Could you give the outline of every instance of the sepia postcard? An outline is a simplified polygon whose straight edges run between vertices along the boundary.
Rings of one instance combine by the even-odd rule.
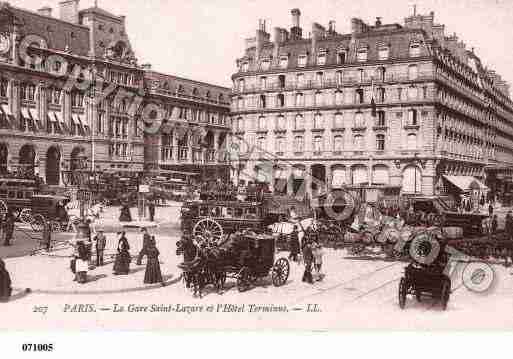
[[[509,1],[440,1],[244,0],[136,1],[93,0],[12,0],[0,3],[0,330],[87,331],[118,330],[158,331],[181,330],[289,330],[312,331],[357,330],[513,330],[513,296],[513,102],[510,97],[513,52],[509,51],[513,3]],[[25,347],[24,351],[47,351],[43,349]]]

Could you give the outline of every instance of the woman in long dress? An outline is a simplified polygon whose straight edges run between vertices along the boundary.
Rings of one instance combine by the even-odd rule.
[[[122,232],[119,240],[118,245],[117,253],[114,265],[114,275],[127,275],[129,272],[129,268],[131,260],[131,257],[129,252],[130,248],[127,238],[125,236],[125,232]]]
[[[122,206],[121,208],[119,220],[121,222],[131,222],[132,220],[132,219],[129,206],[128,203],[125,202]]]
[[[77,243],[78,258],[77,256],[76,261],[75,268],[76,272],[76,276],[75,278],[78,283],[83,284],[87,282],[87,273],[89,268],[88,255],[88,251],[83,241]]]
[[[158,257],[159,257],[159,252],[155,244],[154,237],[153,237],[148,248],[146,252],[147,256],[147,262],[144,280],[144,284],[153,284],[160,283],[164,284],[163,281],[160,265]]]

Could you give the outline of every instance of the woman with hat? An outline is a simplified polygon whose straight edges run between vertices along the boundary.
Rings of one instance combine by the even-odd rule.
[[[83,241],[79,241],[77,244],[78,257],[76,258],[75,267],[75,279],[78,283],[83,284],[87,282],[87,273],[89,269],[89,258],[88,251]]]
[[[120,238],[118,244],[118,248],[113,270],[115,275],[127,275],[129,272],[129,268],[131,260],[131,257],[129,252],[130,248],[127,238],[125,236],[125,232],[119,232]]]
[[[156,246],[155,237],[152,235],[152,239],[148,245],[146,252],[147,258],[147,262],[144,280],[144,284],[153,284],[160,283],[164,286],[164,283],[161,272],[160,264],[158,258],[160,254]]]

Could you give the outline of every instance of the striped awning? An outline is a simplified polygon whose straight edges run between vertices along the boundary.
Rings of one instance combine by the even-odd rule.
[[[78,114],[73,114],[72,116],[72,120],[75,125],[81,125],[81,122]]]
[[[8,104],[2,103],[1,105],[0,103],[0,108],[1,112],[5,115],[5,121],[8,127],[12,129],[14,126],[14,117],[10,111],[9,108]]]
[[[29,121],[33,119],[31,117],[30,114],[29,109],[25,107],[22,107],[21,109],[21,113],[24,119]]]
[[[57,122],[58,120],[54,112],[53,111],[49,111],[47,115],[47,117],[48,121],[54,123],[52,122]]]

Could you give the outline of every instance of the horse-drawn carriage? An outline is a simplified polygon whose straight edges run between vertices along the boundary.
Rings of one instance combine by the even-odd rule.
[[[257,234],[251,231],[246,231],[228,235],[227,239],[219,243],[206,241],[202,238],[194,238],[182,239],[177,244],[177,255],[184,254],[184,262],[178,266],[184,271],[184,277],[187,287],[193,289],[195,295],[202,296],[202,290],[211,283],[218,291],[222,291],[228,278],[235,278],[238,290],[242,292],[248,290],[260,280],[270,276],[272,284],[276,287],[282,286],[287,282],[290,271],[290,266],[287,258],[280,258],[276,260],[276,238],[267,234]]]

